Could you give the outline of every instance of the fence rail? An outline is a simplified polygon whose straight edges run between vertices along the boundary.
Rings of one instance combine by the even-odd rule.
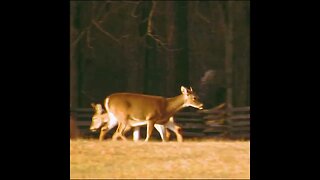
[[[250,139],[250,106],[244,107],[238,107],[228,108],[223,104],[219,106],[211,109],[209,109],[191,112],[178,112],[174,117],[177,124],[182,127],[182,133],[185,138],[191,137],[223,137],[237,139]],[[93,108],[78,108],[76,109],[71,109],[70,112],[72,116],[76,119],[76,123],[79,129],[83,135],[88,136],[97,136],[97,132],[93,133],[89,131],[89,127],[91,123],[91,118],[93,114]],[[142,136],[145,135],[146,128],[141,128]]]

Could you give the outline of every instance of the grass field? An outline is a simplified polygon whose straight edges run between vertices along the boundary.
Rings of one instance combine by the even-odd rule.
[[[100,142],[94,139],[80,139],[76,140],[70,140],[70,178],[110,178],[114,179],[119,178],[153,178],[151,179],[161,178],[229,178],[233,179],[238,178],[250,178],[250,141],[222,141],[215,140],[187,141],[180,143],[173,141],[164,143],[155,141],[146,143],[142,142],[120,141],[115,142],[107,140]]]

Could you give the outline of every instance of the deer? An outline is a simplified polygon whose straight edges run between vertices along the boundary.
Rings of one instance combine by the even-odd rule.
[[[113,128],[117,125],[119,124],[117,123],[119,122],[109,121],[108,113],[104,111],[101,104],[90,103],[93,108],[95,113],[94,114],[92,118],[92,122],[90,126],[90,131],[94,132],[99,129],[100,129],[100,131],[99,140],[102,141],[107,133],[107,132]],[[161,125],[155,124],[154,126],[158,131],[160,134],[162,141],[168,141],[170,136],[170,132],[167,130],[169,129],[173,131],[176,135],[177,139],[178,142],[182,142],[183,138],[181,134],[181,127],[175,124],[174,122],[174,118],[170,117],[169,121],[165,125]],[[140,138],[140,126],[134,126],[133,137],[133,141],[138,141]],[[127,127],[124,131],[124,134],[132,128],[128,125]],[[164,128],[165,130],[165,134],[162,133]]]
[[[119,136],[122,140],[127,141],[126,137],[124,136],[124,132],[128,125],[132,127],[144,124],[148,125],[147,126],[147,133],[146,137],[145,142],[148,142],[151,136],[152,131],[155,124],[163,125],[167,124],[172,116],[176,113],[183,108],[188,107],[193,107],[199,109],[203,109],[203,103],[199,102],[198,97],[191,87],[189,89],[181,85],[181,94],[175,97],[167,98],[160,96],[149,95],[134,93],[115,93],[108,96],[105,100],[104,106],[108,113],[110,121],[117,121],[118,125],[117,129],[113,135],[111,140],[117,140]],[[161,132],[165,134],[164,127]]]

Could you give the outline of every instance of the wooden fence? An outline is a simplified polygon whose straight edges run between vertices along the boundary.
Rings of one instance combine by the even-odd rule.
[[[208,136],[218,136],[239,139],[250,139],[250,106],[246,107],[239,107],[227,108],[224,106],[220,106],[220,107],[212,109],[206,110],[201,111],[204,120],[206,125],[206,127],[203,132]]]
[[[214,137],[218,137],[236,139],[250,139],[250,106],[246,107],[240,107],[226,108],[225,104],[220,105],[220,106],[210,109],[188,112],[178,112],[175,116],[175,121],[178,125],[182,127],[182,133],[184,138],[197,138]],[[80,131],[82,136],[96,138],[98,137],[99,132],[90,132],[89,127],[91,123],[91,118],[93,114],[93,108],[78,108],[76,109],[71,109],[71,115],[76,119],[76,123]],[[160,136],[158,132],[154,130],[152,136],[160,139]],[[145,127],[141,129],[141,137],[145,137],[146,131]],[[110,138],[116,128],[114,128],[108,133]],[[130,130],[126,135],[131,138],[132,134]],[[171,138],[175,138],[173,131]]]

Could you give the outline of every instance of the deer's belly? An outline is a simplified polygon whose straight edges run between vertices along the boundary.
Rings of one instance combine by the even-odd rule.
[[[166,124],[169,120],[170,119],[160,119],[162,120],[158,120],[157,119],[156,124],[161,124],[162,125]]]
[[[129,122],[130,126],[135,127],[145,125],[147,124],[147,121],[141,121],[129,120]]]

